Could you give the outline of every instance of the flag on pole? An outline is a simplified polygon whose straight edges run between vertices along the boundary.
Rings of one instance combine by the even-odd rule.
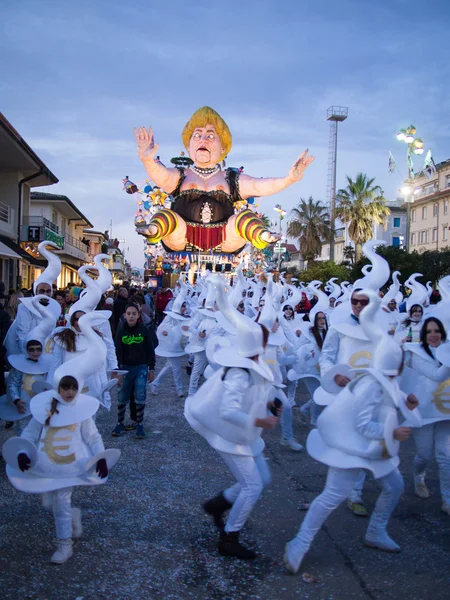
[[[427,152],[422,168],[422,171],[425,176],[429,179],[430,179],[432,175],[436,172],[436,166],[432,157],[431,151],[430,148]]]
[[[390,150],[389,152],[389,161],[388,172],[391,174],[395,171],[396,167],[396,162]]]

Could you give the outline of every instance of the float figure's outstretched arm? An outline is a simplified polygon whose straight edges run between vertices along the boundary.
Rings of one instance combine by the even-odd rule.
[[[313,155],[308,156],[308,149],[306,149],[298,158],[290,169],[289,173],[286,177],[278,178],[256,178],[243,174],[239,177],[239,184],[240,194],[243,199],[251,197],[262,197],[275,194],[285,189],[294,183],[301,180],[306,169],[315,160]]]

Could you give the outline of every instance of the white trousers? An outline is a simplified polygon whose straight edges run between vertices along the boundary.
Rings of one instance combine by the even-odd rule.
[[[433,450],[437,461],[439,470],[441,494],[444,504],[450,504],[450,421],[442,421],[431,424],[425,425],[420,428],[413,428],[413,436],[416,447],[416,454],[414,458],[414,476],[417,481],[424,481],[427,467],[433,456]]]
[[[341,469],[329,467],[325,488],[323,491],[312,503],[292,544],[294,549],[299,553],[307,553],[315,536],[328,517],[348,496],[360,476],[360,469]],[[369,523],[366,535],[373,537],[380,532],[385,532],[388,521],[402,494],[404,489],[403,479],[399,471],[396,469],[387,475],[379,479],[382,489]]]
[[[188,396],[193,395],[197,391],[200,377],[205,369],[208,362],[205,351],[201,351],[194,354],[194,359],[189,385]]]
[[[221,457],[238,482],[223,492],[225,499],[233,505],[230,511],[225,527],[227,533],[241,530],[249,516],[251,511],[259,498],[263,489],[271,480],[270,472],[263,454],[262,453],[255,457],[235,455],[218,451]]]
[[[52,511],[54,517],[57,539],[65,539],[72,538],[72,515],[71,498],[73,490],[73,487],[68,487],[43,494],[42,499],[42,503],[45,508]]]
[[[182,357],[168,357],[164,366],[158,374],[158,375],[153,382],[152,385],[155,389],[157,389],[166,375],[172,370],[173,377],[176,389],[178,393],[183,393],[183,388],[181,370],[181,363]]]

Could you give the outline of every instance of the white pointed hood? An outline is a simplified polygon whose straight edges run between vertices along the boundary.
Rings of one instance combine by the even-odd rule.
[[[361,311],[360,318],[360,323],[366,336],[373,342],[373,349],[370,363],[370,367],[377,370],[386,376],[398,376],[403,362],[403,351],[400,345],[390,336],[385,333],[377,323],[377,313],[381,305],[381,300],[378,294],[372,290],[365,290],[360,293],[369,297],[369,304]]]
[[[58,250],[60,249],[55,243],[48,241],[43,241],[38,246],[38,252],[48,260],[48,264],[44,271],[39,276],[33,284],[33,290],[35,294],[38,287],[41,283],[47,283],[51,286],[60,274],[62,266],[60,258],[54,253],[49,251],[46,246],[49,246]]]
[[[360,288],[373,290],[376,292],[385,285],[389,278],[390,274],[390,268],[388,262],[381,256],[374,251],[376,247],[387,243],[383,240],[370,240],[363,245],[363,254],[371,261],[371,267],[370,272],[366,269],[362,271],[366,273],[364,277],[356,281],[353,286],[353,290]]]
[[[97,284],[100,288],[102,294],[105,294],[112,286],[112,275],[109,269],[103,264],[102,260],[110,260],[110,255],[101,253],[95,256],[93,260],[94,260],[95,267],[98,272],[98,277],[96,281]]]
[[[405,281],[404,285],[410,289],[411,289],[411,294],[407,297],[406,302],[406,306],[408,312],[415,303],[423,307],[428,298],[428,291],[426,287],[415,279],[424,276],[420,273],[414,273]]]
[[[78,269],[78,274],[80,278],[87,287],[81,291],[79,298],[74,304],[72,304],[68,312],[67,321],[69,322],[72,315],[76,312],[80,311],[86,313],[93,311],[97,307],[102,295],[102,290],[98,284],[98,280],[94,280],[87,272],[93,267],[90,265],[84,265]]]

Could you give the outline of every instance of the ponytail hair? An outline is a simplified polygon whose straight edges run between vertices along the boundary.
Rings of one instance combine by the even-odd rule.
[[[48,426],[50,423],[51,418],[53,415],[54,413],[59,414],[59,410],[57,408],[58,400],[55,398],[53,398],[51,404],[51,406],[49,414],[45,422],[45,426]]]

